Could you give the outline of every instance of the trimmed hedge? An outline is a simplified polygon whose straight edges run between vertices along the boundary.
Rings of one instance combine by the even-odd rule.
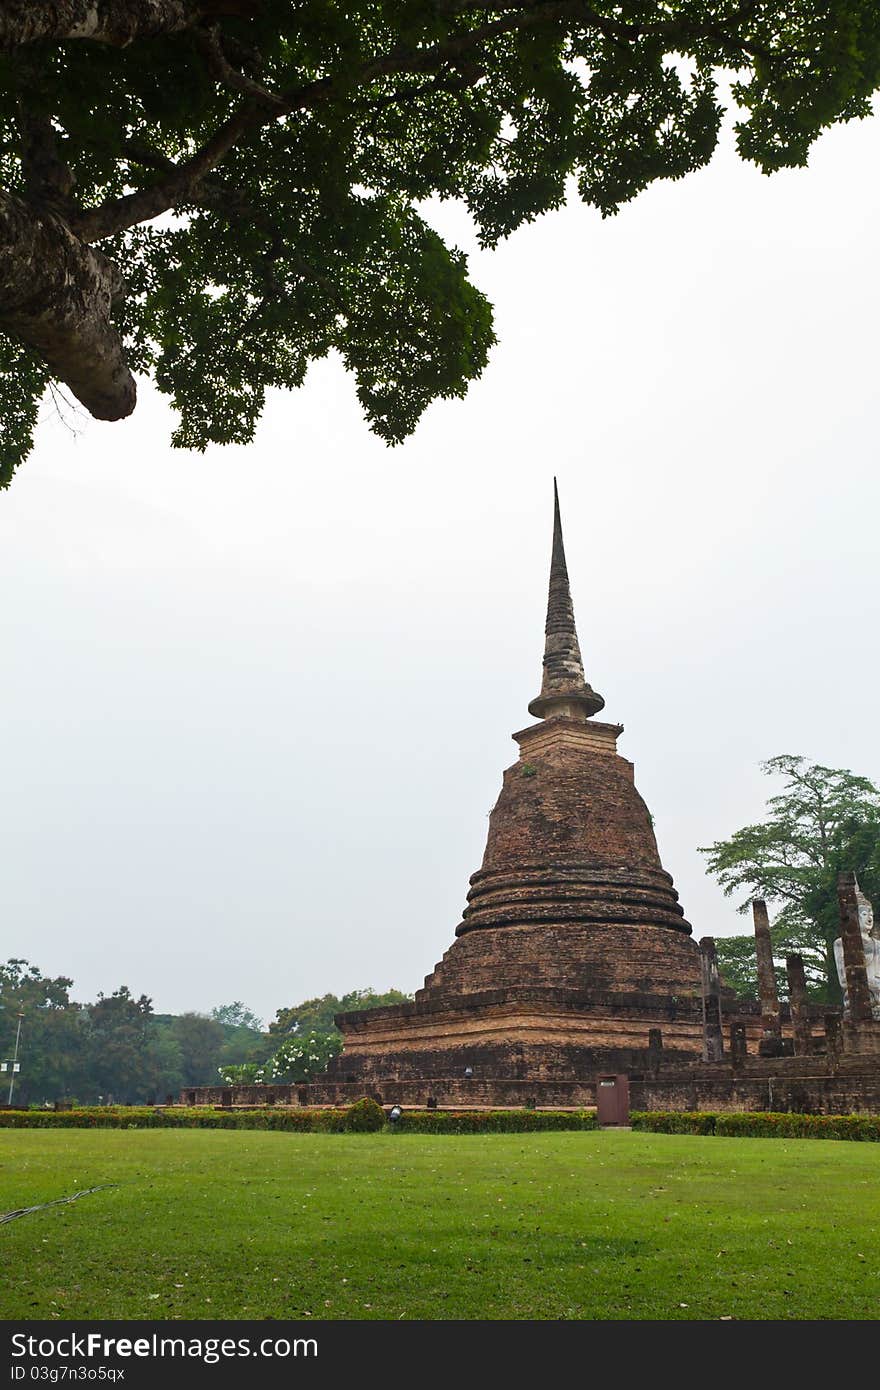
[[[670,1134],[714,1134],[717,1115],[713,1113],[699,1112],[648,1112],[630,1111],[630,1123],[633,1130]]]
[[[392,1126],[380,1106],[367,1099],[345,1109],[283,1109],[274,1107],[246,1110],[173,1107],[161,1110],[150,1107],[84,1107],[55,1111],[27,1110],[0,1110],[0,1128],[71,1128],[156,1129],[179,1128],[277,1130],[295,1132],[340,1133],[368,1132],[380,1129],[406,1134],[467,1134],[597,1130],[596,1112],[519,1110],[445,1112],[440,1110],[404,1111],[400,1120]],[[754,1137],[811,1138],[880,1142],[880,1116],[830,1116],[768,1112],[633,1112],[630,1117],[633,1130],[658,1133]]]
[[[393,1128],[402,1133],[440,1134],[521,1133],[548,1131],[594,1130],[598,1128],[594,1111],[575,1111],[571,1112],[524,1110],[446,1112],[430,1111],[405,1112]]]
[[[821,1115],[775,1112],[631,1112],[632,1129],[658,1133],[712,1135],[732,1137],[779,1138],[818,1138],[867,1142],[880,1142],[880,1116],[862,1115]]]
[[[206,1107],[156,1109],[142,1106],[104,1106],[100,1107],[79,1107],[54,1111],[0,1111],[0,1128],[77,1128],[132,1129],[198,1128],[215,1129],[249,1129],[342,1132],[347,1114],[346,1110],[281,1110],[270,1107],[251,1110],[217,1109]]]
[[[163,1110],[150,1107],[84,1107],[53,1111],[29,1110],[0,1110],[0,1128],[65,1128],[162,1129],[169,1128],[252,1129],[331,1133],[362,1132],[381,1116],[378,1127],[402,1133],[441,1134],[518,1133],[552,1130],[591,1130],[598,1127],[593,1111],[563,1112],[522,1110],[469,1112],[405,1111],[400,1121],[391,1126],[381,1108],[372,1101],[358,1102],[347,1109],[283,1109],[272,1107],[248,1110],[172,1107]]]

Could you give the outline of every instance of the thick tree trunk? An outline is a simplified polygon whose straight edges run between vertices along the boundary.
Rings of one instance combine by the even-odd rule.
[[[139,38],[178,32],[190,27],[206,12],[217,11],[218,6],[189,0],[0,0],[0,48],[9,48],[42,40],[58,41],[84,39],[122,47]]]
[[[131,414],[136,402],[136,383],[126,363],[122,342],[110,319],[112,300],[121,293],[121,280],[115,268],[101,253],[79,241],[55,212],[37,212],[16,197],[0,190],[0,327],[32,349],[97,419],[116,420]]]

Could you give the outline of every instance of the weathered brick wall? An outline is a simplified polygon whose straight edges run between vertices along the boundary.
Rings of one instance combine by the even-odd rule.
[[[327,1079],[355,1081],[462,1075],[467,1066],[480,1076],[541,1080],[591,1080],[598,1071],[633,1072],[649,1066],[649,1032],[654,1029],[661,1031],[663,1068],[697,1064],[703,1053],[701,1001],[691,995],[592,992],[588,994],[532,988],[449,998],[431,998],[411,1004],[341,1017],[346,1029],[346,1049],[328,1068]],[[729,1046],[729,1025],[734,1020],[744,1027],[747,1052],[756,1056],[763,1031],[757,1000],[750,1008],[726,1007],[724,1017]],[[815,1049],[822,1049],[821,1010],[815,1008]],[[792,1035],[788,1009],[782,1008],[782,1035]]]
[[[842,1041],[846,1052],[875,1058],[875,1065],[880,1069],[880,1021],[867,1019],[855,1024],[849,1020],[842,1022]]]
[[[549,741],[504,771],[502,789],[490,819],[482,870],[506,867],[515,870],[532,863],[549,864],[587,860],[599,867],[661,867],[648,809],[632,783],[631,765],[617,755],[610,755]]]
[[[631,1106],[635,1109],[682,1111],[697,1110],[747,1111],[751,1110],[823,1114],[880,1113],[880,1067],[861,1057],[845,1058],[836,1067],[823,1057],[793,1057],[777,1059],[749,1058],[741,1068],[735,1069],[726,1064],[704,1065],[675,1075],[662,1073],[658,1078],[630,1081]]]
[[[497,989],[539,985],[551,989],[579,991],[582,996],[604,991],[662,994],[670,997],[701,996],[700,958],[698,945],[682,933],[631,925],[546,922],[479,930],[460,936],[446,952],[417,995],[416,1000],[445,999]]]
[[[617,922],[672,927],[689,932],[670,877],[662,868],[648,810],[632,781],[632,765],[618,756],[570,745],[551,725],[568,721],[552,721],[541,728],[545,741],[505,771],[501,793],[490,817],[487,845],[481,868],[472,878],[469,902],[457,934],[513,922],[543,921],[596,923]]]
[[[513,1104],[509,1097],[539,1089],[549,1104],[591,1104],[597,1073],[662,1076],[674,1098],[677,1087],[700,1085],[699,1078],[681,1079],[703,1056],[701,954],[682,915],[671,879],[661,866],[648,812],[632,781],[632,767],[612,751],[598,751],[566,735],[571,720],[546,720],[529,758],[508,769],[492,818],[483,868],[471,880],[470,904],[458,936],[410,1004],[339,1016],[346,1046],[310,1095],[356,1095],[360,1089],[417,1104],[433,1093],[440,1105],[466,1093],[486,1104]],[[736,1022],[747,1054],[756,1053],[762,1030],[759,1005],[743,1006],[727,995],[722,1000],[726,1031]],[[790,1019],[783,1009],[783,1033],[791,1035]],[[527,750],[532,730],[518,735]]]
[[[663,1066],[660,1076],[652,1077],[643,1072],[630,1073],[630,1101],[632,1109],[682,1111],[766,1111],[827,1114],[880,1113],[880,1070],[875,1059],[852,1055],[835,1067],[822,1058],[750,1059],[738,1070],[725,1063],[691,1066]],[[199,1087],[181,1093],[182,1104],[252,1106],[267,1104],[298,1106],[347,1106],[369,1093],[384,1105],[455,1107],[518,1108],[528,1105],[569,1108],[595,1105],[595,1078],[572,1081],[484,1077],[477,1075],[469,1079],[461,1075],[431,1078],[385,1078],[378,1082],[322,1081],[306,1086]]]
[[[645,1065],[650,1027],[661,1027],[667,1054],[691,1061],[699,1058],[702,1044],[701,1001],[689,995],[676,1001],[669,995],[577,993],[538,988],[488,992],[477,995],[425,999],[415,1004],[340,1017],[345,1028],[346,1048],[327,1073],[334,1079],[428,1077],[462,1074],[469,1065],[479,1076],[568,1081],[592,1077],[597,1069],[627,1069]]]

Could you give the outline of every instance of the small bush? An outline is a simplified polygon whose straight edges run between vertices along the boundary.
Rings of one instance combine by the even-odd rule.
[[[344,1129],[348,1132],[377,1132],[385,1126],[385,1115],[381,1106],[373,1098],[365,1097],[350,1107],[346,1113],[344,1121]]]

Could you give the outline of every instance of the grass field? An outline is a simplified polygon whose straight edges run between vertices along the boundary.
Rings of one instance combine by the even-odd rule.
[[[106,1182],[119,1186],[0,1225],[0,1314],[5,1318],[525,1318],[558,1319],[877,1318],[880,1307],[880,1146],[809,1140],[751,1140],[604,1132],[450,1137],[379,1135],[330,1136],[244,1131],[23,1131],[0,1132],[0,1212],[44,1202]]]

